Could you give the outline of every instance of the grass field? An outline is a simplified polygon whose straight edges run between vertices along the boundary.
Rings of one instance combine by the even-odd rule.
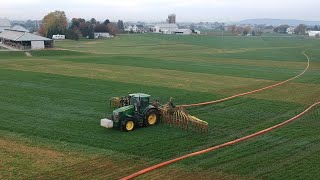
[[[159,162],[235,139],[266,128],[293,117],[318,100],[320,96],[320,41],[301,37],[263,37],[173,36],[151,35],[122,35],[110,40],[100,40],[60,41],[55,44],[56,50],[38,51],[31,52],[32,57],[28,57],[22,52],[0,52],[0,179],[71,179],[111,179],[120,178]],[[186,160],[142,176],[147,179],[316,179],[320,176],[320,107],[307,115],[283,128],[240,144]],[[151,94],[153,98],[165,102],[172,96],[175,104],[194,103],[213,100],[271,85],[299,74],[306,67],[307,59],[301,54],[305,50],[311,61],[310,69],[301,77],[282,86],[256,94],[235,99],[219,104],[188,109],[190,113],[209,123],[209,134],[197,134],[161,124],[155,127],[142,128],[130,133],[124,133],[115,129],[105,129],[100,126],[100,119],[113,112],[106,101],[109,97],[125,95],[129,92],[142,92]]]

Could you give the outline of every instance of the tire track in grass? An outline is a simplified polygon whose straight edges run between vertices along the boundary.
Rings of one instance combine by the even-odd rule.
[[[277,129],[286,125],[298,119],[317,106],[320,105],[320,101],[316,103],[315,103],[305,110],[299,114],[290,119],[271,127],[257,132],[238,139],[227,142],[216,146],[199,151],[185,155],[180,157],[163,162],[147,168],[132,174],[121,179],[122,180],[127,180],[132,179],[146,173],[163,167],[168,165],[182,160],[188,158],[200,155],[209,152],[225,147],[233,145],[253,138],[267,133],[275,129]],[[239,97],[255,93],[276,87],[286,83],[295,79],[301,76],[308,70],[310,65],[310,61],[309,57],[304,52],[301,53],[307,58],[308,62],[307,66],[303,72],[296,76],[289,79],[264,88],[262,88],[244,93],[239,94],[218,100],[213,101],[194,104],[184,105],[180,105],[180,107],[191,107],[207,105],[222,102]]]

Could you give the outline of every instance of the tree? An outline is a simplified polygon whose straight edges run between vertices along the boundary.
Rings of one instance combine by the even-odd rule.
[[[274,32],[283,33],[283,34],[287,33],[287,29],[291,26],[285,24],[283,25],[281,25],[275,28],[274,27]]]
[[[123,32],[124,30],[124,24],[122,20],[118,20],[117,27],[119,31]]]
[[[253,36],[262,36],[263,32],[261,29],[256,29],[255,31],[255,35]]]
[[[109,32],[107,26],[103,24],[97,24],[94,29],[94,32]]]
[[[232,25],[228,27],[228,29],[231,33],[235,34],[237,29],[237,26],[236,25]]]
[[[107,25],[107,29],[110,34],[115,36],[118,32],[117,24],[115,23],[110,23]]]
[[[265,26],[265,29],[270,30],[274,29],[275,28],[271,25],[267,26]]]
[[[110,20],[108,19],[106,19],[103,24],[106,25],[108,25],[110,22]]]
[[[302,24],[301,24],[294,29],[295,34],[300,35],[305,35],[307,27],[306,25]]]
[[[243,34],[244,30],[245,29],[241,26],[238,26],[236,30],[237,34],[241,34],[239,35]]]
[[[251,31],[251,27],[249,26],[247,26],[243,28],[242,36],[243,34],[244,36],[249,34]]]
[[[89,22],[82,22],[80,25],[79,29],[83,37],[88,37],[89,39],[93,39],[94,37],[94,25],[92,24],[88,21]]]
[[[78,28],[79,30],[81,23],[85,23],[85,19],[79,18],[73,18],[71,22],[71,26],[70,27],[71,29]]]
[[[97,22],[95,18],[91,18],[90,23],[94,25],[98,23]]]
[[[89,24],[88,31],[88,38],[90,39],[94,39],[94,26],[91,24]]]
[[[64,11],[54,11],[56,12],[52,12],[45,16],[42,21],[42,24],[39,31],[40,34],[49,38],[52,38],[52,35],[57,34],[61,34],[66,31],[66,29],[67,25],[68,25],[66,16]]]
[[[320,30],[318,26],[316,25],[315,24],[314,31],[319,31]]]
[[[65,36],[66,34],[66,39],[77,40],[79,40],[79,37],[81,33],[80,32],[77,28],[71,29],[69,28],[70,29],[66,30]]]

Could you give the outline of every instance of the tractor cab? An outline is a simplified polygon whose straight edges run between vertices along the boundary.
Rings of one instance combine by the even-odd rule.
[[[137,113],[142,113],[142,112],[145,108],[149,106],[150,95],[141,93],[138,93],[134,94],[129,94],[130,104],[134,106],[134,111]]]

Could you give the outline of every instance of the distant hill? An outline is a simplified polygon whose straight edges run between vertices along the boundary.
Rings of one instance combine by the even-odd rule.
[[[275,26],[283,24],[287,24],[291,26],[296,26],[300,24],[311,25],[320,25],[320,21],[306,21],[302,20],[288,19],[249,19],[238,22],[241,24],[262,24],[271,25]]]

